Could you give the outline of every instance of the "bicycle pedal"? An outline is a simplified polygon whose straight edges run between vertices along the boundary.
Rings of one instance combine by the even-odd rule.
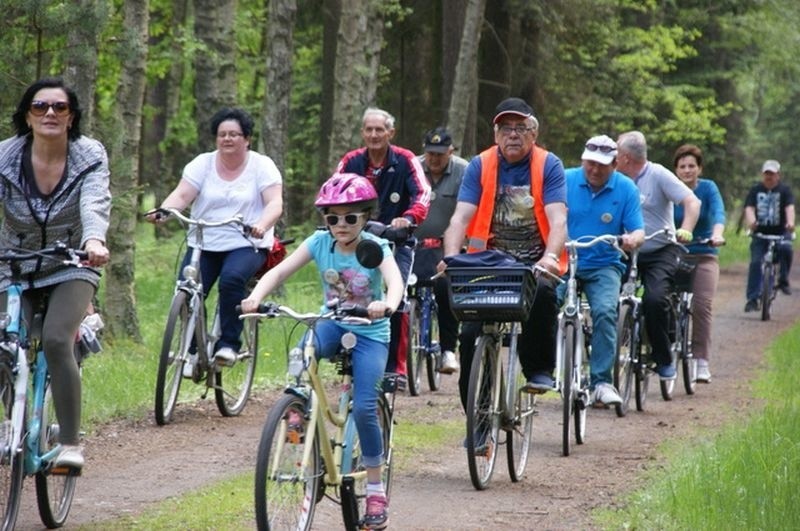
[[[48,472],[51,475],[58,476],[79,477],[82,473],[82,469],[72,467],[64,466],[59,467],[54,467],[49,469]]]

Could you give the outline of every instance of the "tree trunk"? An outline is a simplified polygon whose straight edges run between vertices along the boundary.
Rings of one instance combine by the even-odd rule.
[[[270,0],[269,13],[266,30],[269,47],[266,63],[266,92],[264,100],[262,130],[264,152],[273,159],[281,173],[285,174],[285,155],[288,145],[288,130],[292,80],[293,56],[293,29],[297,7],[296,0]]]
[[[101,32],[105,21],[101,15],[98,5],[97,0],[81,0],[73,6],[73,24],[69,25],[67,36],[67,48],[72,52],[65,56],[66,63],[64,67],[64,82],[75,90],[82,109],[81,127],[83,133],[93,137],[95,92],[97,73],[97,37]]]
[[[135,231],[138,211],[137,198],[141,120],[146,76],[149,12],[149,0],[125,0],[123,8],[125,33],[121,36],[119,46],[119,57],[122,68],[116,93],[116,100],[107,137],[110,141],[111,191],[113,199],[113,211],[107,238],[112,260],[106,272],[106,298],[105,311],[108,332],[116,337],[127,337],[137,341],[141,341],[135,301],[134,282]]]
[[[334,78],[334,100],[330,148],[328,159],[328,168],[335,168],[342,155],[360,144],[359,131],[363,112],[367,106],[375,102],[380,51],[383,40],[383,16],[374,0],[342,0]]]
[[[337,38],[341,7],[341,0],[323,0],[323,26],[322,89],[322,102],[320,114],[320,140],[318,181],[321,182],[329,176],[335,168],[331,166],[331,142],[334,104],[336,59],[338,46]]]
[[[195,35],[204,46],[198,51],[195,61],[196,80],[195,85],[196,112],[198,132],[198,150],[203,151],[213,148],[214,144],[209,131],[211,117],[223,106],[232,106],[236,104],[236,92],[237,84],[235,62],[236,49],[235,44],[234,22],[236,9],[236,0],[194,0],[195,10]]]
[[[477,53],[479,45],[486,0],[469,0],[465,12],[465,16],[457,65],[453,82],[453,87],[448,114],[448,126],[455,146],[463,146],[467,125],[467,120],[470,115],[470,95],[478,91],[472,87],[478,83],[475,66],[477,59]]]

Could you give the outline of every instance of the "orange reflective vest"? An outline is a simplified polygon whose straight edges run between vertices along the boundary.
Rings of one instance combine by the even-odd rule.
[[[497,184],[499,180],[499,156],[497,146],[493,146],[480,154],[481,164],[481,180],[482,192],[477,211],[473,217],[466,231],[468,252],[477,252],[486,249],[490,236],[490,232],[494,209]],[[549,221],[546,216],[543,195],[544,167],[548,152],[544,149],[534,145],[530,160],[531,192],[533,199],[533,212],[544,244],[546,244],[549,233]],[[562,251],[559,262],[560,273],[565,273],[567,266],[567,258],[566,251]]]

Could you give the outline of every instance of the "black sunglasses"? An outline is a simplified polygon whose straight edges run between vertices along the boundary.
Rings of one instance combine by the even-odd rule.
[[[590,151],[599,151],[606,154],[616,150],[616,148],[609,146],[604,145],[602,146],[590,143],[585,145],[586,149]]]
[[[325,221],[327,225],[332,226],[338,225],[343,218],[345,224],[350,225],[355,225],[361,217],[365,216],[366,214],[364,211],[359,213],[353,213],[342,215],[329,214],[324,216]]]
[[[54,114],[61,116],[68,114],[70,111],[70,107],[68,102],[60,101],[52,102],[47,102],[39,100],[33,100],[30,105],[30,113],[35,116],[44,116],[52,107]]]

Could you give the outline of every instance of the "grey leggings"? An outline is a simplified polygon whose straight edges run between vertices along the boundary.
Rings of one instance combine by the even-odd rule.
[[[59,443],[74,445],[79,444],[79,431],[81,412],[81,383],[78,367],[74,355],[75,338],[82,320],[95,292],[95,287],[88,282],[81,280],[71,280],[52,286],[24,292],[23,301],[26,317],[30,323],[32,308],[38,308],[45,297],[49,295],[48,307],[44,317],[42,333],[43,346],[51,378],[53,402],[60,427],[59,434]],[[4,292],[0,295],[0,307],[5,308],[8,293]]]

